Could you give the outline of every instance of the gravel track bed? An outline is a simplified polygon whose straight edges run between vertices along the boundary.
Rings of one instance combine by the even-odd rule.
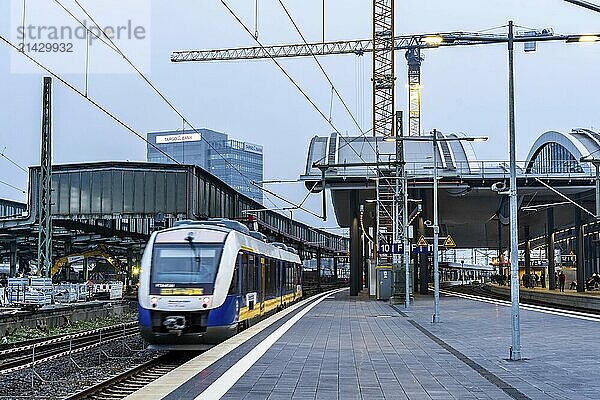
[[[140,336],[134,336],[123,340],[115,341],[91,350],[83,354],[76,354],[72,357],[74,362],[65,357],[37,366],[35,370],[46,382],[41,381],[30,369],[21,371],[8,375],[0,376],[0,399],[44,399],[53,400],[62,398],[105,380],[111,376],[120,374],[137,365],[148,361],[159,356],[165,352],[142,349],[144,344]],[[32,388],[32,376],[36,377]]]

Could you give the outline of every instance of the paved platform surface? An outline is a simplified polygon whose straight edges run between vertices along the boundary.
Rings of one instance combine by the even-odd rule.
[[[223,373],[227,377],[228,389],[222,398],[227,399],[522,399],[600,399],[600,319],[578,319],[559,315],[523,310],[521,314],[523,354],[526,360],[518,362],[507,361],[510,338],[510,308],[501,305],[475,301],[453,296],[441,296],[441,324],[431,324],[432,301],[430,297],[418,297],[411,309],[395,308],[383,302],[351,299],[346,291],[328,297],[305,314],[282,335],[280,330],[301,312],[301,307],[262,331],[181,385],[164,398],[171,399],[211,399],[210,389],[224,382],[215,382]],[[244,363],[244,354],[257,351],[259,343],[277,332],[281,333],[256,361]],[[239,379],[231,378],[239,368],[246,371]]]

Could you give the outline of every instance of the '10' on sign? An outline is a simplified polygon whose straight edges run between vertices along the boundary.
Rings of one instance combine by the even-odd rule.
[[[379,247],[379,252],[381,253],[394,254],[402,254],[403,252],[403,247],[402,243],[396,243],[388,244],[390,243],[386,243],[384,244],[380,244]]]

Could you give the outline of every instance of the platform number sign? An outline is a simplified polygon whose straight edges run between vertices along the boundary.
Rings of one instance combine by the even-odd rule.
[[[383,244],[379,244],[379,253],[386,254],[402,254],[403,252],[403,247],[402,243],[385,243]]]

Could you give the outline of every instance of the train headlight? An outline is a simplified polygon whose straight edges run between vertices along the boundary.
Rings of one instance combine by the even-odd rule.
[[[202,297],[203,308],[207,308],[210,302],[210,298],[208,297],[204,297],[203,299]]]
[[[152,306],[152,307],[156,307],[159,299],[158,297],[152,297],[150,298],[150,302]]]

